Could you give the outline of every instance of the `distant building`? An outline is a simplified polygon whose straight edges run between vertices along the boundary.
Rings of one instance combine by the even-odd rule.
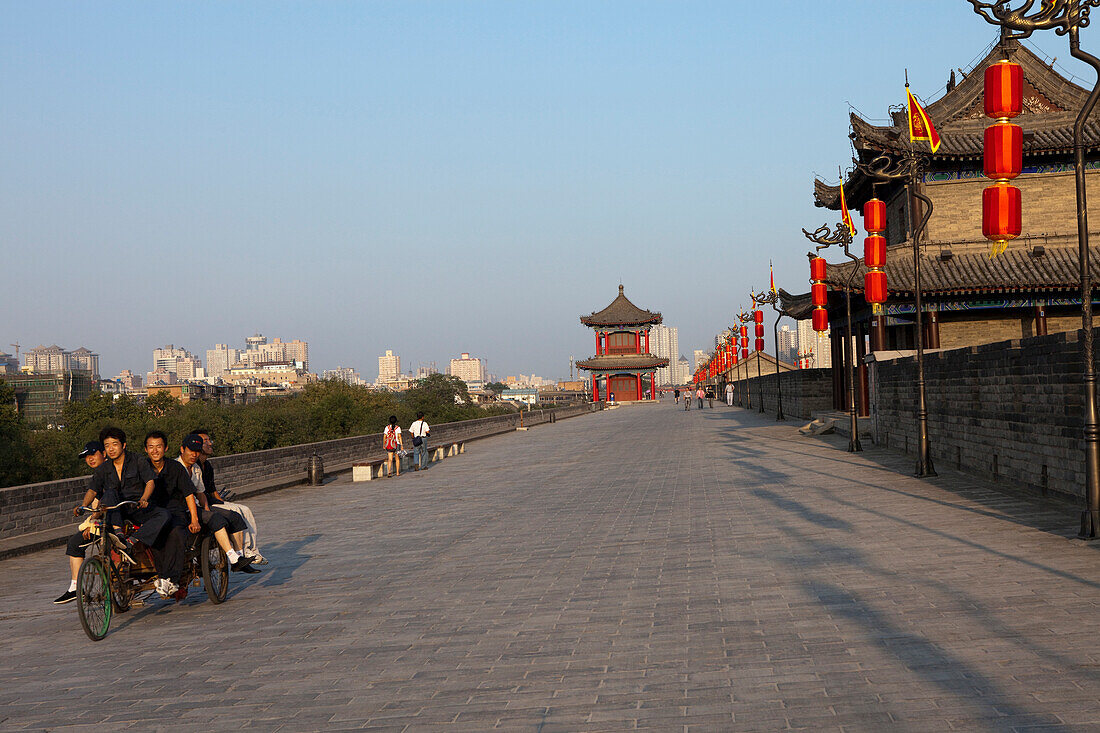
[[[99,355],[84,347],[81,347],[71,353],[70,358],[70,368],[74,370],[89,371],[92,375],[94,380],[99,381]]]
[[[309,374],[304,368],[301,362],[287,361],[283,362],[261,363],[250,365],[239,365],[230,369],[223,378],[229,384],[248,384],[260,386],[291,387],[300,387],[316,379],[315,375]]]
[[[24,364],[27,371],[34,373],[60,373],[71,370],[71,353],[55,344],[50,346],[39,346],[24,353]]]
[[[336,369],[323,371],[322,379],[339,381],[354,386],[361,385],[364,383],[359,374],[354,368],[338,366]]]
[[[16,407],[30,425],[42,427],[59,427],[65,402],[86,400],[91,394],[95,383],[90,372],[69,370],[61,372],[41,372],[5,375],[4,380],[14,388],[16,396]]]
[[[813,330],[811,318],[798,321],[798,358],[807,362],[808,368],[832,368],[831,355],[830,330],[820,333]]]
[[[18,359],[15,357],[0,350],[0,374],[17,373],[19,372],[19,366]]]
[[[602,310],[580,317],[581,324],[592,329],[595,338],[596,354],[575,364],[578,368],[591,373],[592,401],[639,401],[656,399],[656,370],[667,365],[669,360],[650,354],[650,328],[663,323],[661,313],[639,308],[625,296],[624,286],[619,284],[617,297]]]
[[[667,386],[680,383],[676,361],[679,354],[678,328],[659,324],[652,327],[650,334],[651,351],[655,356],[669,360],[669,365],[657,369],[656,377],[658,386]]]
[[[539,400],[539,390],[532,388],[516,388],[514,389],[506,389],[501,392],[500,397],[502,401],[522,402],[531,405],[536,404]]]
[[[792,331],[788,325],[782,325],[777,332],[778,343],[777,345],[778,357],[780,361],[790,364],[796,364],[798,348],[798,331]]]
[[[160,367],[146,374],[145,382],[147,386],[160,385],[169,385],[178,383],[177,375],[175,371],[171,371],[165,367]]]
[[[417,369],[416,376],[417,379],[423,379],[433,374],[437,374],[439,373],[437,368],[435,362],[431,362],[426,366],[421,366]]]
[[[245,351],[241,361],[249,365],[256,365],[262,363],[285,362],[300,362],[305,370],[309,371],[308,343],[297,339],[287,342],[277,337],[268,343],[265,337],[259,336],[251,339],[261,338],[266,343],[259,343]]]
[[[706,365],[708,358],[707,351],[696,349],[693,353],[693,362],[692,373],[696,372],[701,368]]]
[[[687,384],[689,381],[692,373],[688,359],[681,354],[677,362],[677,378],[674,384],[679,385]]]
[[[214,348],[206,351],[206,373],[208,378],[213,379],[223,378],[225,373],[232,367],[237,365],[241,359],[241,352],[237,348],[232,348],[225,344],[216,344]]]
[[[112,380],[121,385],[122,389],[127,392],[137,390],[143,388],[143,381],[141,376],[135,374],[130,370],[124,370]]]
[[[481,358],[471,357],[469,353],[463,352],[459,358],[450,360],[449,373],[465,382],[469,388],[482,387],[485,382],[485,369]]]
[[[152,353],[153,367],[153,371],[164,368],[169,371],[177,373],[176,364],[177,360],[193,357],[191,353],[185,349],[175,347],[172,343],[164,347],[154,349]]]
[[[400,356],[394,354],[392,350],[386,350],[385,354],[378,357],[378,375],[377,384],[383,384],[397,379],[401,373],[401,369]]]

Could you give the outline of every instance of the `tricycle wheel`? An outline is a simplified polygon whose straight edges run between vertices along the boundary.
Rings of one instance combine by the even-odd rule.
[[[85,559],[82,563],[78,572],[77,604],[79,617],[84,631],[94,641],[99,641],[106,636],[112,615],[111,589],[107,571],[100,557],[93,556]]]
[[[207,536],[202,539],[200,554],[202,575],[205,590],[211,603],[220,604],[226,599],[228,589],[229,571],[229,564],[226,554],[211,536]]]

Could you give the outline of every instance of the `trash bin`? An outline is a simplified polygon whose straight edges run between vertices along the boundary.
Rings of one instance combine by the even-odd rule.
[[[309,460],[307,472],[307,480],[310,486],[318,486],[322,484],[324,479],[323,459],[317,454],[313,453]]]

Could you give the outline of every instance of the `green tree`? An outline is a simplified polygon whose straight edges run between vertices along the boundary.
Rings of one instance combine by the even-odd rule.
[[[15,389],[0,379],[0,486],[9,486],[38,480],[38,469],[28,440],[29,432],[16,408]]]
[[[492,382],[485,385],[485,388],[499,396],[504,390],[509,388],[504,383],[498,382]]]
[[[157,391],[152,394],[147,396],[145,402],[145,407],[148,413],[154,417],[159,418],[176,411],[180,405],[180,401],[166,391]]]

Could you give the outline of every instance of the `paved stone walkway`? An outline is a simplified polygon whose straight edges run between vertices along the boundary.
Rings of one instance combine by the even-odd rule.
[[[979,487],[957,474],[923,482],[906,475],[911,460],[884,450],[848,455],[839,440],[799,437],[794,425],[735,408],[685,412],[666,404],[623,408],[470,444],[467,454],[396,480],[287,490],[252,500],[272,564],[259,576],[233,576],[229,602],[213,607],[198,590],[181,606],[160,603],[119,616],[106,640],[92,644],[80,630],[75,607],[49,604],[68,581],[60,549],[0,562],[0,729],[48,728],[313,729],[586,731],[643,728],[663,730],[1100,730],[1100,552],[1066,540],[1077,517]]]

